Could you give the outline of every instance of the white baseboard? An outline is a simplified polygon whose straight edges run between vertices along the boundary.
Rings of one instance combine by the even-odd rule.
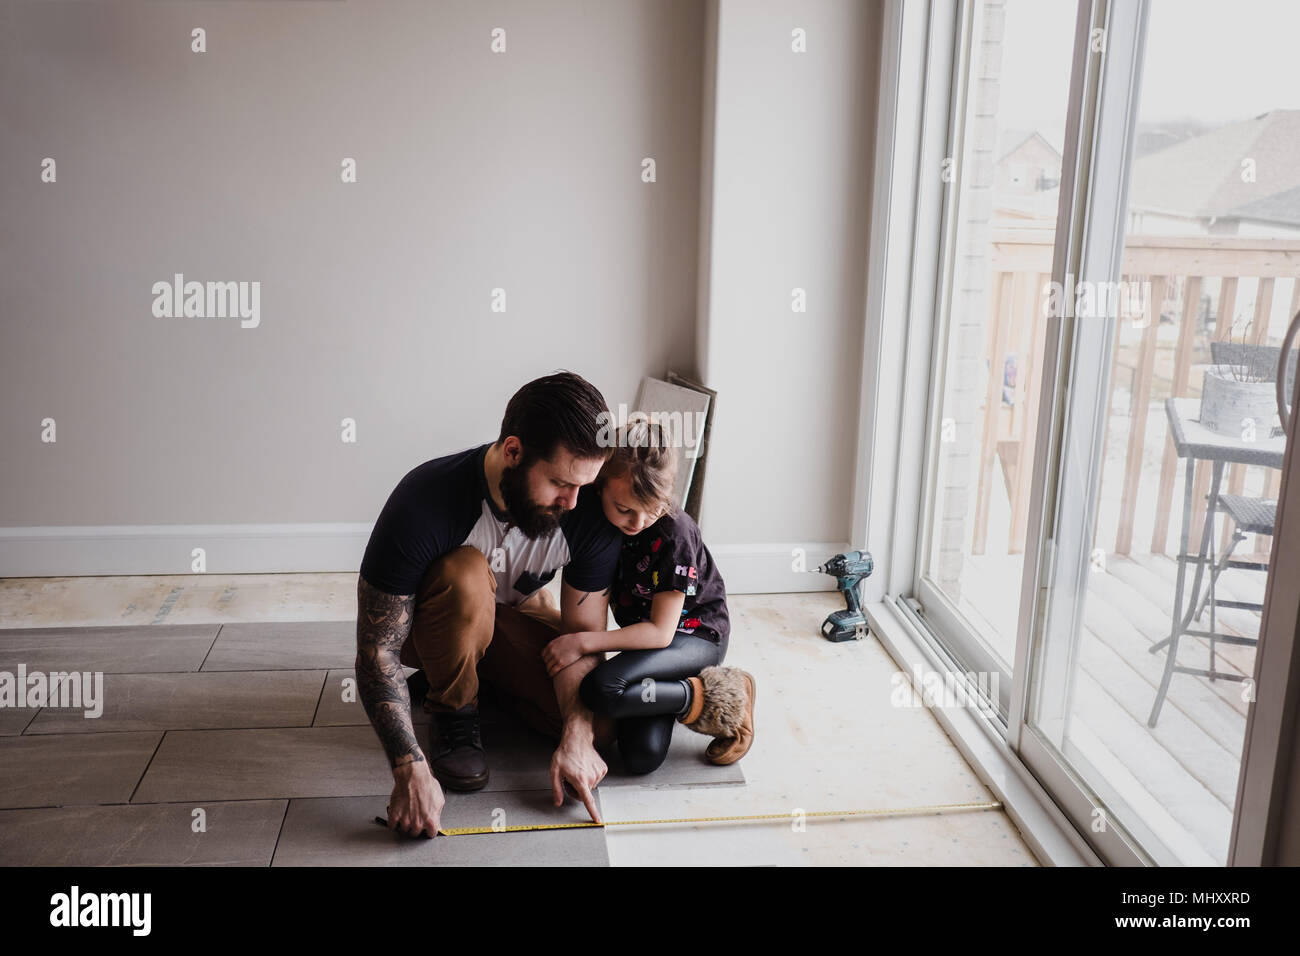
[[[757,543],[714,546],[705,541],[723,577],[728,594],[805,592],[835,590],[836,580],[826,573],[816,573],[812,570],[835,555],[850,550],[848,543],[817,542]],[[796,549],[803,549],[802,565],[807,571],[794,570]]]
[[[367,523],[96,526],[59,526],[0,528],[0,577],[105,576],[194,574],[194,549],[203,548],[206,574],[240,574],[325,572],[357,573],[372,527]],[[772,593],[833,590],[836,581],[827,574],[794,571],[795,549],[804,549],[803,566],[811,569],[848,548],[848,544],[806,542],[782,544],[769,543],[710,546],[710,551],[724,577],[728,593]]]

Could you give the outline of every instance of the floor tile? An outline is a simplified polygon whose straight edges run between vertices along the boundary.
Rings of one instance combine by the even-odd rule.
[[[676,725],[667,760],[651,774],[635,775],[625,771],[616,744],[602,749],[601,753],[608,767],[608,773],[600,787],[646,787],[658,789],[718,785],[744,785],[745,779],[739,763],[723,767],[707,763],[703,754],[711,739]],[[501,723],[484,725],[482,734],[491,776],[486,790],[523,790],[549,787],[549,769],[555,742],[507,716]]]
[[[604,830],[596,827],[545,831],[507,832],[439,837],[432,839],[406,837],[373,823],[375,816],[386,816],[387,796],[292,800],[273,860],[275,866],[331,865],[384,866],[515,865],[523,863],[532,866],[608,866]],[[512,825],[590,821],[584,807],[568,799],[560,809],[553,806],[549,789],[513,792],[478,792],[470,794],[448,793],[441,821],[441,827]]]
[[[352,667],[330,670],[322,691],[313,726],[369,725],[369,719],[357,695],[355,685],[345,689],[344,681],[350,678],[355,682],[355,671]],[[519,718],[502,708],[491,688],[481,684],[479,699],[480,718],[484,726],[505,722],[516,724],[521,723]],[[427,728],[432,718],[419,701],[412,701],[412,712],[413,724],[421,728]],[[422,744],[426,743],[427,729],[420,729],[420,737]],[[407,669],[409,677],[415,670]]]
[[[609,759],[610,775],[607,780],[609,786],[633,786],[658,789],[671,789],[685,787],[742,786],[747,782],[740,762],[725,766],[710,764],[703,755],[712,738],[690,731],[679,723],[674,726],[674,733],[666,760],[656,771],[646,775],[633,775],[624,771],[615,746]]]
[[[322,689],[313,726],[369,725],[369,720],[356,692],[354,666],[343,669],[330,669]],[[430,716],[417,702],[413,702],[413,723],[418,726],[430,724]],[[344,680],[352,680],[351,686],[345,689]]]
[[[25,664],[27,671],[98,671],[106,673],[128,673],[181,672],[198,670],[217,635],[218,625],[145,625],[79,628],[55,627],[0,630],[0,670],[15,673],[19,664]]]
[[[356,655],[356,621],[234,623],[222,625],[211,651],[202,667],[202,671],[293,670],[318,670],[354,668]]]
[[[203,818],[194,817],[195,804],[169,804],[92,806],[0,811],[0,859],[7,865],[36,866],[151,866],[202,865],[269,866],[288,802],[281,800],[203,804]],[[203,832],[194,832],[196,819],[202,819]]]
[[[392,774],[386,756],[372,727],[358,727],[168,731],[132,803],[178,802],[200,800],[236,800],[389,794],[392,787]]]
[[[0,736],[20,735],[39,712],[41,708],[18,707],[0,707]]]
[[[36,807],[128,802],[162,736],[157,732],[2,737],[0,743],[0,808]]]
[[[199,800],[239,800],[388,794],[391,790],[391,771],[372,727],[362,726],[168,732],[132,802],[141,803]],[[555,744],[525,727],[505,722],[483,724],[483,739],[491,775],[485,792],[550,789],[549,767]],[[615,752],[605,752],[610,769],[601,787],[635,786],[657,788],[744,783],[739,766],[718,767],[705,763],[698,755],[708,739],[682,730],[691,737],[675,739],[668,763],[652,774],[637,777],[622,772]]]
[[[100,717],[87,718],[84,709],[45,708],[25,731],[29,734],[188,729],[219,729],[310,726],[325,677],[325,671],[266,671],[256,672],[161,674],[108,674],[104,676]]]

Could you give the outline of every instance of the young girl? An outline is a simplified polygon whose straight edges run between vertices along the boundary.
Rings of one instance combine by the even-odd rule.
[[[580,686],[581,700],[594,712],[615,718],[619,750],[629,772],[643,774],[657,769],[666,757],[675,720],[695,731],[715,738],[705,751],[709,762],[725,765],[739,761],[753,742],[754,677],[743,670],[721,666],[729,642],[729,620],[724,583],[692,517],[673,506],[673,489],[678,453],[668,445],[658,425],[633,424],[620,427],[618,444],[595,481],[608,520],[623,532],[624,538],[610,601],[619,630],[562,635],[545,648],[542,655],[551,675],[587,653],[621,651],[591,671]]]

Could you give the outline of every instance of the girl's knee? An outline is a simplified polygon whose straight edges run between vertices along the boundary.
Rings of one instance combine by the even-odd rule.
[[[630,749],[621,752],[625,768],[630,774],[639,775],[651,773],[660,767],[666,758],[667,750],[649,749]]]
[[[621,682],[611,679],[602,666],[597,666],[585,676],[579,687],[579,695],[584,705],[594,713],[609,715],[613,704],[621,694],[623,688]]]
[[[670,715],[638,719],[631,722],[619,722],[619,750],[626,770],[632,774],[648,774],[659,768],[666,759],[673,733],[674,719]]]

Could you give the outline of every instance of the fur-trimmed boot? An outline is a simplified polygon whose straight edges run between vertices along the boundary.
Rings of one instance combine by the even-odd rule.
[[[715,738],[706,749],[706,759],[715,764],[724,765],[736,762],[748,752],[754,739],[754,722],[753,713],[756,694],[756,681],[748,672],[732,667],[709,666],[703,669],[698,676],[689,678],[693,692],[692,704],[687,713],[679,719],[688,729]]]

